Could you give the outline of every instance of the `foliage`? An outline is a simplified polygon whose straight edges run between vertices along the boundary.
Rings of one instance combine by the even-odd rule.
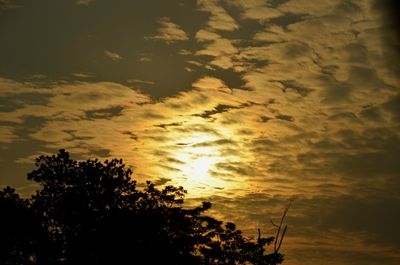
[[[137,188],[130,169],[126,169],[122,161],[116,159],[102,163],[96,159],[79,162],[71,159],[67,151],[61,150],[57,155],[38,157],[36,163],[36,169],[28,174],[28,179],[40,183],[41,187],[30,199],[22,199],[9,186],[0,192],[1,221],[0,226],[0,264],[162,264],[181,265],[202,264],[206,265],[233,264],[275,264],[283,262],[282,255],[275,251],[271,254],[264,254],[265,246],[273,242],[274,238],[259,238],[255,242],[242,235],[233,223],[224,223],[203,213],[212,206],[209,202],[205,202],[200,206],[188,209],[183,206],[186,191],[181,187],[167,186],[161,190],[149,181],[141,191]]]

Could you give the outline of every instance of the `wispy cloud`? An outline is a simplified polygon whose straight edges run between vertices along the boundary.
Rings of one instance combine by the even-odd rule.
[[[25,153],[16,155],[21,165],[42,150],[50,152],[64,147],[83,158],[101,154],[105,157],[122,157],[134,167],[138,180],[150,179],[165,183],[182,185],[189,189],[190,201],[212,200],[217,214],[236,222],[245,229],[264,226],[271,218],[278,218],[289,199],[296,198],[288,218],[290,231],[286,245],[288,262],[295,264],[318,263],[335,264],[375,264],[383,260],[392,265],[399,260],[397,231],[387,231],[399,221],[395,211],[399,202],[399,170],[400,145],[399,122],[399,66],[392,55],[397,54],[389,30],[371,1],[321,1],[317,3],[303,0],[276,1],[250,0],[198,1],[198,7],[204,19],[187,26],[189,32],[195,32],[195,40],[163,46],[170,60],[170,54],[183,60],[170,62],[189,84],[184,90],[155,100],[137,88],[168,89],[168,85],[154,77],[158,70],[168,80],[165,67],[156,68],[161,61],[158,52],[146,47],[133,57],[137,65],[122,82],[96,82],[96,72],[92,78],[76,70],[74,82],[59,80],[48,82],[48,75],[26,81],[0,79],[0,137],[4,150],[15,150],[23,144],[32,144]],[[173,15],[159,19],[159,33],[146,38],[170,43],[189,40],[189,35],[174,23]],[[122,55],[106,50],[103,55],[112,60],[122,60]],[[233,77],[241,81],[238,86],[232,81]],[[144,74],[145,66],[152,69]]]
[[[78,0],[77,3],[79,5],[88,5],[94,0]]]
[[[239,24],[231,17],[223,7],[219,5],[219,1],[213,0],[199,0],[197,2],[200,10],[205,12],[209,12],[211,15],[209,18],[207,23],[209,27],[210,27],[216,30],[232,31],[237,29],[239,28]]]
[[[88,78],[93,78],[94,76],[93,74],[89,73],[72,73],[72,74],[74,77],[87,79]]]
[[[158,34],[153,36],[147,37],[145,37],[146,39],[151,40],[161,40],[166,42],[167,43],[172,43],[178,41],[184,41],[189,39],[189,38],[185,31],[182,30],[180,26],[171,21],[172,20],[168,17],[161,17],[158,22],[160,26],[158,30]]]
[[[203,55],[210,56],[214,58],[209,64],[213,65],[220,67],[224,69],[228,69],[234,67],[233,59],[238,52],[238,49],[234,46],[233,41],[229,40],[214,32],[209,29],[200,29],[196,34],[196,39],[200,42],[205,43],[204,48],[200,50],[195,53],[197,55]]]
[[[128,83],[137,84],[153,85],[156,83],[153,81],[144,80],[136,79],[130,79],[126,81],[128,81]]]
[[[114,61],[119,61],[123,59],[122,56],[115,52],[110,52],[112,51],[105,50],[104,53],[105,56],[110,59]]]
[[[18,1],[14,0],[13,0],[0,0],[0,10],[4,10],[17,8],[21,6],[19,4]]]
[[[0,142],[3,143],[10,143],[19,138],[15,135],[15,128],[11,126],[0,126],[0,136],[1,134]]]
[[[271,19],[283,16],[284,14],[276,8],[272,8],[269,3],[271,1],[255,0],[250,1],[236,0],[226,2],[235,6],[240,9],[241,13],[241,17],[245,19],[250,19],[257,20],[261,22],[265,22]]]

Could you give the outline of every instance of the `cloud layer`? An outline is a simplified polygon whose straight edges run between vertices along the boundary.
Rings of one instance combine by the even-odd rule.
[[[284,246],[289,264],[397,264],[400,259],[400,232],[396,225],[399,221],[400,187],[398,158],[400,154],[400,85],[396,33],[390,23],[385,22],[382,9],[373,1],[321,1],[317,3],[299,0],[279,1],[223,1],[212,0],[169,4],[171,9],[149,11],[148,31],[132,32],[124,28],[103,34],[98,33],[98,27],[86,25],[94,40],[111,33],[113,41],[92,42],[93,63],[81,68],[72,62],[69,75],[57,64],[61,76],[37,65],[21,77],[6,71],[9,67],[0,64],[0,117],[1,167],[7,175],[2,175],[0,184],[14,184],[28,192],[30,188],[21,175],[28,172],[35,156],[65,147],[78,158],[99,157],[122,157],[134,170],[138,179],[185,186],[189,191],[189,204],[208,199],[215,203],[213,214],[235,221],[243,230],[255,234],[257,226],[264,228],[271,218],[278,218],[289,200],[294,200],[288,218],[290,230]],[[103,3],[99,0],[85,6],[88,13],[94,5],[101,10]],[[15,12],[29,10],[29,6],[14,7]],[[128,31],[135,35],[135,41],[129,40]],[[72,52],[73,46],[65,45],[63,49]],[[181,18],[190,13],[194,19]]]

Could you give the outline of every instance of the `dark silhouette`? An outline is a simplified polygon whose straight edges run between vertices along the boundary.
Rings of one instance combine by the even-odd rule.
[[[1,214],[0,233],[0,264],[147,264],[185,265],[198,264],[263,264],[267,265],[281,263],[284,258],[278,252],[280,243],[271,254],[264,254],[265,245],[275,242],[273,237],[263,238],[259,235],[258,239],[253,241],[243,236],[233,223],[225,223],[203,214],[212,205],[205,201],[201,206],[189,209],[183,206],[185,191],[182,187],[167,186],[160,191],[149,181],[143,190],[137,190],[135,181],[131,177],[131,170],[125,168],[122,160],[116,159],[102,163],[97,160],[89,160],[80,162],[70,159],[68,152],[61,150],[57,155],[38,157],[36,163],[36,169],[28,174],[28,178],[40,184],[41,188],[30,199],[22,199],[9,186],[0,192],[0,208]]]

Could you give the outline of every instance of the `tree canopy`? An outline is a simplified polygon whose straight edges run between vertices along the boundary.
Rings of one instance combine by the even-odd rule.
[[[41,156],[36,159],[36,169],[28,174],[28,179],[39,183],[41,188],[28,199],[23,199],[12,188],[7,187],[0,192],[0,233],[0,264],[66,264],[130,264],[205,265],[240,264],[269,265],[281,263],[284,257],[276,250],[271,253],[265,253],[265,247],[274,241],[273,237],[253,239],[244,236],[232,222],[225,223],[205,214],[212,204],[204,201],[199,207],[188,208],[183,205],[186,191],[181,187],[167,186],[159,190],[152,182],[147,182],[145,189],[139,189],[132,177],[132,171],[126,168],[122,160],[115,159],[103,162],[96,159],[79,162],[70,158],[69,153],[61,149],[57,155]]]

